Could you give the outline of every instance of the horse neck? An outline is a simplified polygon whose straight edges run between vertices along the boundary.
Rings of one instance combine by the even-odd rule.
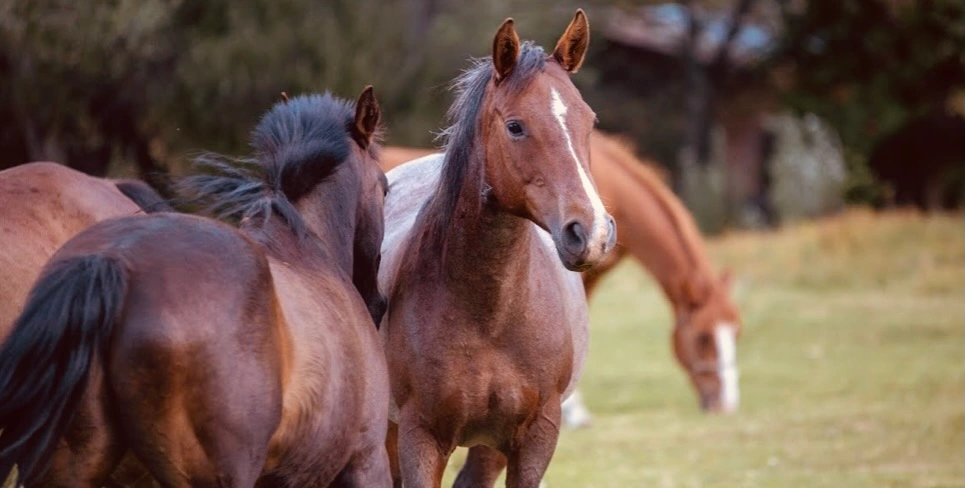
[[[622,194],[618,201],[625,202],[619,212],[624,222],[617,222],[619,232],[624,236],[620,239],[628,249],[655,277],[667,298],[676,306],[680,298],[676,288],[684,278],[700,277],[714,283],[712,269],[700,241],[695,242],[693,232],[682,227],[693,223],[683,221],[687,216],[681,215],[682,209],[674,208],[682,204],[670,200],[671,195],[661,195],[652,182],[642,182],[640,175],[628,175],[644,185],[643,192],[637,184],[632,188],[626,185],[620,186]]]
[[[353,254],[353,242],[355,234],[355,206],[343,207],[344,202],[355,202],[345,191],[336,193],[334,188],[329,189],[316,189],[312,194],[312,198],[303,199],[297,207],[310,230],[318,237],[313,240],[317,240],[326,253],[348,276],[352,276]],[[321,203],[314,197],[319,194],[330,190],[330,194],[326,195],[327,201]]]
[[[440,184],[427,209],[426,219],[429,223],[423,235],[420,252],[428,261],[434,264],[437,277],[445,282],[449,291],[465,298],[463,304],[486,316],[491,316],[511,296],[519,295],[519,282],[526,276],[530,254],[530,222],[501,210],[488,196],[484,176],[485,160],[482,151],[476,149],[468,161],[463,183],[458,190],[454,208],[443,208],[453,198],[447,193],[457,189]]]
[[[352,239],[354,226],[346,223],[347,214],[341,214],[338,205],[319,204],[313,193],[299,200],[294,206],[304,222],[307,229],[306,235],[300,235],[280,216],[273,213],[262,225],[248,224],[244,228],[249,235],[264,246],[270,255],[309,273],[333,270],[333,264],[347,276],[352,276]]]

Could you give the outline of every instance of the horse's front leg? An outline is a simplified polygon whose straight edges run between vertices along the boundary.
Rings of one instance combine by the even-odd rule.
[[[398,449],[399,461],[403,482],[403,486],[412,487],[440,488],[446,463],[453,449],[444,447],[451,445],[451,442],[442,441],[436,437],[430,428],[422,423],[420,414],[413,408],[407,408],[403,406],[400,412],[400,422],[398,428]]]
[[[561,412],[561,404],[559,396],[546,401],[538,416],[529,427],[513,450],[508,454],[508,468],[506,482],[507,488],[538,488],[553,455],[560,434]]]

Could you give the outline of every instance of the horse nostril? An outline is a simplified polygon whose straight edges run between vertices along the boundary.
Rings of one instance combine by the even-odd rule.
[[[615,244],[617,235],[617,231],[615,221],[612,216],[607,216],[608,230],[608,236],[606,245],[606,249],[612,249]]]
[[[562,236],[564,247],[568,252],[574,255],[581,255],[585,249],[587,240],[586,233],[584,226],[577,221],[574,220],[565,225],[563,229]]]

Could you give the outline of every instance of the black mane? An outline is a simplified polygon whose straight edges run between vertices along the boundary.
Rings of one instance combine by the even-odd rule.
[[[472,60],[472,66],[454,80],[451,88],[457,92],[456,98],[447,113],[447,119],[450,124],[440,135],[444,140],[445,156],[439,186],[442,190],[441,212],[436,223],[442,229],[448,228],[460,193],[467,176],[467,169],[475,149],[475,143],[487,86],[493,75],[494,70],[491,56]],[[548,58],[543,49],[529,41],[522,43],[516,66],[504,81],[511,90],[521,90],[538,73],[543,71]]]
[[[350,155],[350,128],[354,121],[354,104],[336,97],[327,92],[323,94],[303,95],[278,103],[262,117],[250,136],[254,154],[252,158],[231,158],[209,152],[201,155],[193,160],[195,169],[204,173],[184,178],[177,183],[177,191],[187,203],[202,205],[202,213],[228,220],[261,219],[266,222],[274,212],[300,237],[308,234],[308,228],[291,202],[296,202],[337,169]]]

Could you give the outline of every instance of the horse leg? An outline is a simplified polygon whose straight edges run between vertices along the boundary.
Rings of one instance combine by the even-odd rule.
[[[398,424],[389,421],[388,426],[385,445],[389,459],[390,470],[394,488],[402,488],[402,478],[401,469],[398,451],[398,433],[399,429]]]
[[[468,456],[453,485],[454,488],[490,488],[494,486],[498,477],[507,464],[507,458],[500,452],[487,446],[478,445],[469,449]]]
[[[390,468],[390,463],[387,450],[383,442],[376,442],[353,457],[348,464],[330,486],[351,488],[384,487],[390,486],[394,481]]]
[[[398,443],[398,450],[402,475],[405,487],[434,488],[440,488],[445,467],[453,448],[445,449],[443,444],[429,429],[422,425],[419,419],[419,414],[415,409],[403,407],[400,416]]]
[[[115,419],[110,419],[107,391],[104,385],[103,368],[99,365],[93,365],[89,373],[89,383],[80,404],[68,429],[52,454],[49,468],[38,485],[52,487],[84,487],[99,488],[105,484],[109,476],[122,457],[124,450],[120,442]],[[33,482],[28,481],[26,486],[32,486]]]
[[[559,428],[561,419],[561,400],[557,397],[546,402],[540,413],[523,435],[517,446],[508,453],[508,468],[506,482],[507,488],[538,488],[542,478],[553,456],[560,432]]]

